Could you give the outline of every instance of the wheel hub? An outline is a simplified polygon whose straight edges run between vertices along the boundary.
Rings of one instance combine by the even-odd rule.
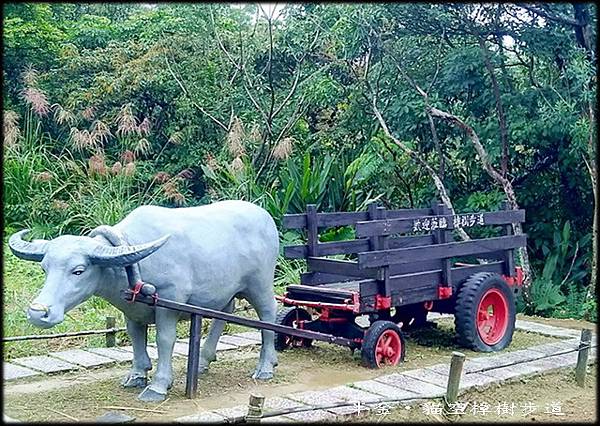
[[[497,343],[504,337],[508,324],[508,303],[503,293],[499,290],[495,288],[491,288],[485,292],[481,299],[477,309],[476,318],[477,329],[480,337],[485,344],[489,345],[493,345]]]

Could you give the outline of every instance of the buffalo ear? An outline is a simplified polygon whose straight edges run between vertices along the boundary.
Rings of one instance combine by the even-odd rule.
[[[11,235],[8,242],[10,249],[14,255],[22,259],[31,261],[40,262],[43,258],[46,252],[48,245],[48,241],[44,240],[35,240],[31,242],[23,240],[24,236],[30,232],[27,228]]]
[[[165,244],[170,237],[170,233],[158,239],[148,243],[132,246],[123,245],[119,246],[111,246],[99,244],[88,256],[91,262],[102,266],[117,267],[122,267],[131,265],[138,262],[153,253]]]

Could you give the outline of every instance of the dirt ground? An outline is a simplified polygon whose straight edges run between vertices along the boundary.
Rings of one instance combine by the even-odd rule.
[[[174,360],[175,381],[168,400],[160,404],[148,404],[138,401],[136,397],[140,390],[124,389],[118,383],[127,370],[127,363],[111,368],[102,368],[48,377],[44,380],[31,380],[8,384],[4,389],[5,412],[16,419],[28,421],[90,421],[108,411],[119,411],[136,417],[138,421],[170,421],[175,418],[205,410],[247,403],[249,394],[256,391],[268,397],[306,390],[317,390],[384,375],[386,371],[366,369],[360,366],[360,355],[358,351],[352,355],[348,349],[319,342],[312,348],[304,349],[300,348],[280,353],[275,378],[267,382],[256,382],[250,377],[258,359],[258,347],[221,352],[218,361],[212,364],[208,373],[200,378],[198,397],[194,400],[187,400],[184,394],[186,361],[180,358]],[[408,336],[405,362],[388,370],[398,372],[449,361],[451,352],[459,348],[455,344],[451,319],[441,319],[437,326]],[[517,350],[558,339],[517,331],[508,350]],[[468,357],[486,356],[460,348]],[[154,409],[159,411],[149,412],[140,410]],[[120,410],[113,407],[126,408]]]

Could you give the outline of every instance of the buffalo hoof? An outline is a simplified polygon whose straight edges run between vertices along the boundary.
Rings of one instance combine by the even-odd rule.
[[[128,388],[143,388],[147,386],[147,379],[146,377],[138,376],[127,376],[121,382],[123,387]]]
[[[268,380],[273,378],[273,372],[265,371],[258,371],[254,373],[252,377],[253,379],[262,380]]]
[[[161,393],[151,388],[151,386],[148,386],[142,391],[138,397],[138,400],[146,402],[160,402],[165,400],[167,395],[166,393]]]

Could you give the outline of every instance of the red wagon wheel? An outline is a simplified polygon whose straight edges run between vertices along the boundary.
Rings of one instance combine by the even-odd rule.
[[[497,274],[484,272],[475,274],[470,277],[459,287],[455,307],[455,325],[459,343],[464,346],[477,351],[488,352],[502,350],[510,344],[514,332],[516,316],[516,306],[514,293],[502,277]]]
[[[367,330],[362,345],[361,351],[363,362],[367,367],[374,368],[379,368],[387,365],[394,366],[404,360],[405,348],[403,337],[400,328],[394,323],[390,321],[375,321]]]
[[[508,303],[504,295],[497,288],[491,288],[483,295],[477,309],[477,327],[480,338],[488,345],[495,345],[501,340],[505,333],[508,323]]]

